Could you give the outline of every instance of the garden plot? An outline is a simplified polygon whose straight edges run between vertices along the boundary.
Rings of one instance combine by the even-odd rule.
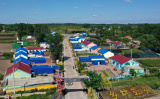
[[[13,63],[10,63],[10,60],[0,60],[0,73],[4,75],[6,71],[9,66],[13,65]]]
[[[0,44],[0,52],[2,53],[7,52],[11,52],[12,48],[12,44]],[[15,49],[12,51],[15,52]]]

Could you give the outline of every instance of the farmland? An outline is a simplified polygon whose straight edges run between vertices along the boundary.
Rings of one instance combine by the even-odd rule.
[[[150,67],[160,67],[160,59],[156,59],[158,60],[138,60],[142,65]]]

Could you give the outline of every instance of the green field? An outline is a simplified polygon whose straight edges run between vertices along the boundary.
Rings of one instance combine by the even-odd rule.
[[[156,59],[158,60],[138,60],[138,63],[139,61],[142,65],[152,67],[160,67],[160,59]]]
[[[86,32],[90,29],[83,28],[82,26],[74,25],[48,25],[51,31],[52,32],[61,33],[65,33],[66,29],[68,32],[69,33],[72,31],[86,31]]]
[[[133,55],[134,54],[139,53],[146,53],[146,52],[135,48],[133,49],[132,50]],[[131,52],[130,48],[129,50],[122,50],[122,54],[130,54]]]

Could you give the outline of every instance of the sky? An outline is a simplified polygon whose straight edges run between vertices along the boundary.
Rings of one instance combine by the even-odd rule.
[[[160,23],[160,0],[0,0],[0,23],[3,24],[27,23],[32,23],[30,24],[39,23],[86,23],[105,24],[113,24],[118,23],[118,24],[139,23]]]

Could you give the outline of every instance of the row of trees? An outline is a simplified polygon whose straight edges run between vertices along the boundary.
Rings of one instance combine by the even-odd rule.
[[[63,36],[61,34],[57,33],[53,36],[50,34],[47,35],[46,38],[47,43],[50,44],[50,49],[48,50],[50,50],[52,54],[52,58],[53,56],[55,60],[60,59],[61,61],[62,52],[63,48],[62,50],[63,46],[62,42],[63,40]]]
[[[0,24],[0,33],[3,29],[3,28]]]

